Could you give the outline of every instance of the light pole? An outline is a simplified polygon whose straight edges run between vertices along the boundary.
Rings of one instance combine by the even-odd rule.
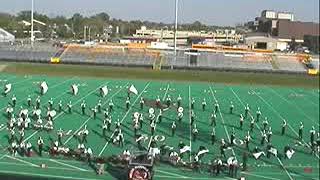
[[[178,10],[179,0],[175,0],[175,20],[174,35],[174,62],[176,62],[177,58],[177,36],[178,20]],[[173,65],[172,63],[171,69],[173,69]]]
[[[31,44],[33,47],[34,39],[34,0],[32,0],[32,4],[31,15]]]
[[[178,6],[179,0],[175,0],[175,27],[174,31],[175,29],[174,36],[174,52],[176,56],[177,41],[177,35],[178,21]]]
[[[86,42],[86,35],[87,33],[86,32],[87,26],[84,26],[84,42]]]

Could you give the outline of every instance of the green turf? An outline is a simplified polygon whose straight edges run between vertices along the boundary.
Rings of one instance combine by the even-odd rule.
[[[191,144],[192,151],[196,152],[200,146],[207,146],[211,152],[201,161],[206,162],[219,155],[219,142],[214,145],[210,145],[210,133],[212,128],[209,124],[209,117],[212,111],[214,101],[218,100],[222,112],[217,114],[218,122],[216,129],[217,137],[227,139],[234,127],[238,138],[243,139],[249,127],[249,121],[245,121],[244,130],[239,130],[238,125],[239,119],[238,115],[243,112],[245,104],[249,103],[253,117],[258,106],[262,109],[262,118],[268,117],[270,125],[273,129],[272,143],[282,153],[283,148],[287,143],[292,144],[297,137],[299,122],[303,120],[305,128],[304,141],[309,142],[309,131],[312,125],[319,129],[319,89],[284,88],[269,86],[230,85],[215,83],[210,83],[158,81],[126,80],[77,77],[55,77],[40,75],[29,75],[25,76],[0,73],[0,85],[4,85],[4,79],[13,84],[12,92],[6,97],[1,97],[0,107],[3,112],[14,93],[17,97],[17,110],[22,106],[26,108],[26,97],[31,94],[33,101],[38,95],[38,82],[46,80],[50,87],[48,93],[41,98],[42,108],[44,112],[48,101],[52,96],[56,106],[60,99],[65,104],[70,101],[74,104],[74,110],[72,114],[65,112],[59,113],[55,121],[56,130],[60,128],[69,129],[76,131],[86,124],[90,131],[87,146],[92,148],[95,155],[100,154],[104,156],[121,153],[124,149],[110,143],[105,139],[101,137],[101,127],[103,115],[99,114],[97,119],[93,119],[90,112],[87,116],[81,115],[80,102],[86,99],[88,108],[94,107],[100,98],[96,89],[105,84],[110,88],[109,95],[102,99],[104,104],[108,105],[108,100],[112,98],[116,106],[112,118],[114,123],[119,118],[123,123],[122,128],[125,138],[125,148],[132,150],[137,149],[133,136],[131,117],[134,112],[139,111],[139,98],[156,99],[158,95],[163,101],[169,94],[174,101],[180,93],[183,99],[182,104],[185,109],[183,123],[177,123],[177,131],[175,136],[171,138],[171,122],[176,119],[176,112],[173,108],[165,112],[163,121],[157,125],[156,134],[166,136],[166,144],[178,149],[177,145],[180,140],[187,144]],[[43,158],[36,156],[29,158],[17,156],[13,159],[5,148],[8,144],[7,130],[3,127],[0,132],[0,140],[2,147],[0,158],[0,173],[17,174],[33,176],[42,176],[50,178],[85,179],[110,179],[115,178],[114,172],[108,173],[102,176],[97,176],[92,169],[86,163],[59,157],[51,161],[46,154]],[[296,155],[290,160],[281,160],[285,168],[280,167],[280,162],[274,157],[269,158],[264,157],[259,160],[249,159],[248,171],[239,173],[237,177],[244,176],[250,179],[287,179],[291,178],[296,179],[319,179],[319,159],[311,155],[308,148],[297,147]],[[206,179],[213,178],[203,170],[199,173],[184,169],[180,169],[164,164],[157,164],[155,170],[155,179]],[[197,142],[190,141],[190,122],[189,108],[190,98],[195,98],[196,102],[195,111],[197,125],[200,133]],[[39,131],[27,130],[25,137],[35,144],[38,137],[42,136],[46,144],[57,137],[55,132],[49,133]],[[130,111],[124,109],[127,86],[132,84],[136,85],[140,95],[132,96]],[[242,153],[246,149],[236,145],[232,150],[227,151],[227,156],[235,155],[240,163],[242,159]],[[250,147],[260,146],[260,132],[257,126],[262,127],[261,121],[256,125],[253,135],[253,142]],[[279,135],[282,118],[286,118],[289,124],[286,137]],[[63,141],[70,147],[75,148],[79,141],[75,138],[64,137]],[[70,87],[74,83],[79,84],[80,93],[75,97],[69,93]],[[235,114],[228,114],[230,100],[235,104]],[[201,102],[205,98],[208,104],[207,110],[202,113]],[[141,132],[150,136],[149,126],[145,123]],[[43,163],[48,164],[48,169],[41,169],[37,166]],[[304,173],[304,167],[312,167],[312,173]],[[5,112],[1,117],[1,123],[6,123]],[[227,179],[224,173],[217,178]],[[148,109],[147,107],[142,111],[147,115]],[[184,160],[189,161],[189,157],[185,155]],[[112,130],[107,136],[112,136]],[[146,141],[143,145],[150,143]],[[148,122],[147,117],[144,122]]]

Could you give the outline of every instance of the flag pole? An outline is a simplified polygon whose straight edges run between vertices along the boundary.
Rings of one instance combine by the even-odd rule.
[[[174,61],[175,63],[177,59],[176,55],[177,57],[177,36],[178,20],[178,8],[179,0],[175,0],[175,20],[174,35]],[[173,68],[173,62],[171,68],[172,70]]]

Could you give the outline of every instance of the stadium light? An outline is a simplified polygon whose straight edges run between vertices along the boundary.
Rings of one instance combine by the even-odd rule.
[[[176,55],[177,57],[177,36],[178,20],[178,10],[179,0],[175,0],[175,20],[174,35],[174,61],[175,63],[177,59]],[[171,68],[172,70],[173,68],[173,62]]]
[[[31,16],[31,44],[33,47],[34,39],[34,0],[32,0]]]
[[[176,57],[177,40],[177,32],[178,24],[177,26],[178,20],[178,6],[179,0],[175,0],[175,25],[174,40],[174,52]]]

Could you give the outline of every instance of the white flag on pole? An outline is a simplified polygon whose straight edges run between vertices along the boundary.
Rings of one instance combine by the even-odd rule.
[[[74,84],[71,86],[72,92],[73,95],[77,95],[78,93],[78,86]]]
[[[184,153],[190,151],[191,151],[191,147],[189,146],[184,146],[184,147],[180,149],[180,153]]]
[[[46,82],[44,80],[40,85],[41,93],[42,95],[46,94],[48,90],[48,86]]]
[[[107,86],[104,86],[100,88],[100,93],[102,97],[104,97],[108,94],[108,90]]]
[[[129,92],[134,93],[132,94],[138,95],[138,92],[134,85],[131,85],[129,89]]]
[[[295,152],[294,150],[289,150],[286,152],[286,156],[289,158],[287,159],[291,159],[293,155]]]
[[[159,154],[160,154],[160,149],[156,148],[150,148],[149,153],[151,155],[154,157]]]
[[[207,149],[203,150],[202,150],[197,153],[197,156],[199,156],[203,154],[208,153],[210,151]]]
[[[265,157],[265,154],[262,150],[261,152],[253,153],[253,156],[256,158],[254,159],[259,159],[263,154]]]
[[[273,148],[272,148],[268,151],[271,153],[275,156],[277,156],[277,149]]]
[[[4,93],[7,94],[11,91],[12,85],[13,84],[6,84],[4,89]]]

